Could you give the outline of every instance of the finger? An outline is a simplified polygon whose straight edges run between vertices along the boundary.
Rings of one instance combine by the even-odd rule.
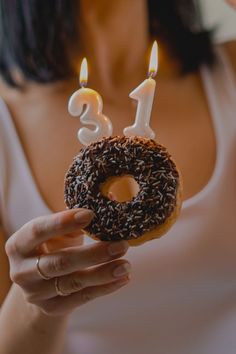
[[[70,247],[80,246],[83,244],[84,236],[84,230],[79,230],[76,232],[72,232],[62,235],[63,236],[54,237],[42,244],[43,245],[39,248],[44,252],[38,252],[41,253],[52,253],[59,250]]]
[[[76,272],[76,271],[110,261],[122,256],[127,252],[129,245],[127,241],[119,241],[115,242],[99,242],[92,245],[73,247],[63,250],[59,252],[40,256],[37,267],[37,261],[38,257],[28,257],[24,259],[19,258],[19,261],[13,263],[11,267],[11,277],[12,281],[27,288],[33,283],[36,283],[42,279],[41,273],[46,277],[52,278]],[[40,273],[38,270],[39,267]]]
[[[80,291],[85,288],[93,286],[98,286],[106,284],[113,282],[118,279],[129,275],[131,267],[129,263],[123,260],[118,260],[106,264],[81,271],[65,276],[59,277],[57,285],[59,289],[63,294],[68,295]],[[55,284],[55,279],[51,279],[51,280],[43,283],[40,288],[40,291],[36,292],[38,299],[44,300],[58,296],[57,290]]]
[[[121,260],[120,261],[112,262],[108,264],[84,271],[80,271],[75,273],[69,276],[59,277],[59,288],[62,293],[67,294],[72,294],[86,288],[94,286],[98,286],[113,282],[119,278],[127,277],[130,273],[131,268],[129,263],[125,261]]]
[[[52,254],[43,255],[40,257],[39,266],[41,273],[48,277],[52,278],[69,274],[77,271],[83,269],[96,265],[110,261],[118,257],[123,256],[127,252],[129,245],[127,241],[118,241],[116,242],[98,242],[94,244],[90,245],[75,247],[68,248]]]
[[[15,249],[23,255],[31,254],[34,250],[44,242],[48,240],[53,237],[80,230],[89,224],[94,216],[93,211],[86,209],[77,209],[73,210],[65,211],[46,216],[39,217],[27,223],[16,233],[10,238],[10,242],[15,244]]]
[[[104,285],[89,287],[82,290],[66,297],[61,297],[59,296],[49,300],[42,302],[38,304],[43,310],[46,313],[52,315],[63,315],[68,313],[80,306],[98,297],[104,296],[112,293],[116,291],[120,288],[129,283],[130,279],[128,276],[123,278],[115,281]]]

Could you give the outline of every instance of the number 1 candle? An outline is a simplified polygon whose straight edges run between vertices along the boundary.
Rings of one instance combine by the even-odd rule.
[[[81,65],[80,76],[80,84],[81,88],[75,92],[74,92],[69,101],[68,105],[68,109],[69,113],[73,116],[80,116],[81,123],[85,124],[89,124],[95,126],[94,130],[84,127],[78,130],[77,136],[80,142],[84,145],[88,145],[93,142],[102,138],[112,135],[113,128],[110,119],[103,114],[102,115],[103,103],[101,96],[94,90],[85,87],[87,83],[88,75],[87,60],[84,58]],[[86,107],[84,110],[84,105]]]
[[[135,135],[139,136],[143,136],[147,138],[154,139],[155,135],[154,131],[150,127],[150,120],[153,102],[156,84],[155,80],[152,78],[156,75],[158,67],[158,49],[157,42],[155,41],[152,48],[150,59],[149,68],[148,79],[144,80],[141,84],[130,93],[129,97],[130,97],[138,101],[137,110],[134,125],[127,127],[123,131],[125,136],[131,136]]]

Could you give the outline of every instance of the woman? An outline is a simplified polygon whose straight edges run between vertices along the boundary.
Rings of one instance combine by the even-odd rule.
[[[213,50],[208,32],[202,32],[201,22],[193,1],[162,0],[76,1],[13,1],[1,0],[1,51],[0,66],[2,78],[0,92],[2,99],[0,109],[0,158],[1,264],[1,273],[0,354],[17,353],[68,353],[127,353],[210,354],[235,353],[236,341],[234,333],[236,321],[235,282],[235,184],[236,88],[235,84],[236,54],[235,42]],[[120,259],[128,249],[126,242],[106,243],[83,240],[79,230],[92,220],[93,214],[87,210],[64,211],[63,182],[65,172],[80,147],[75,137],[79,123],[67,114],[68,97],[77,89],[77,67],[84,55],[89,61],[89,86],[100,92],[105,102],[104,112],[113,120],[114,134],[121,134],[123,128],[132,124],[135,108],[128,97],[129,92],[146,77],[146,54],[153,36],[158,39],[160,50],[160,69],[157,80],[157,92],[151,124],[159,142],[166,146],[178,164],[184,178],[184,202],[181,215],[166,237],[129,250],[125,259]],[[12,283],[8,278],[7,258],[4,252],[5,241]],[[122,188],[128,196],[131,192],[126,184]],[[49,253],[45,254],[42,246],[46,241]],[[131,264],[133,269],[130,282],[130,268]],[[71,294],[62,298],[61,293]]]

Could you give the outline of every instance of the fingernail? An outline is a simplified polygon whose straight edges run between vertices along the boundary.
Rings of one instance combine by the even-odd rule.
[[[83,225],[88,225],[90,223],[94,216],[94,214],[91,210],[81,209],[80,211],[74,214],[74,218],[77,223]]]
[[[121,286],[126,284],[129,283],[130,279],[130,276],[128,276],[126,277],[115,281],[115,283],[117,286]]]
[[[118,242],[110,243],[108,247],[108,251],[111,256],[117,255],[123,253],[128,250],[129,245],[127,241],[122,241]]]
[[[114,269],[113,274],[116,277],[122,277],[129,274],[131,270],[131,267],[129,263],[125,263],[121,265]]]

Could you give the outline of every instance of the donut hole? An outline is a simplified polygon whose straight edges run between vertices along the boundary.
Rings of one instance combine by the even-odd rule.
[[[134,198],[136,197],[140,190],[139,184],[136,181],[133,176],[129,175],[122,175],[124,176],[120,176],[110,177],[101,187],[101,191],[104,196],[111,200],[115,200],[118,202],[125,202],[130,201]]]

